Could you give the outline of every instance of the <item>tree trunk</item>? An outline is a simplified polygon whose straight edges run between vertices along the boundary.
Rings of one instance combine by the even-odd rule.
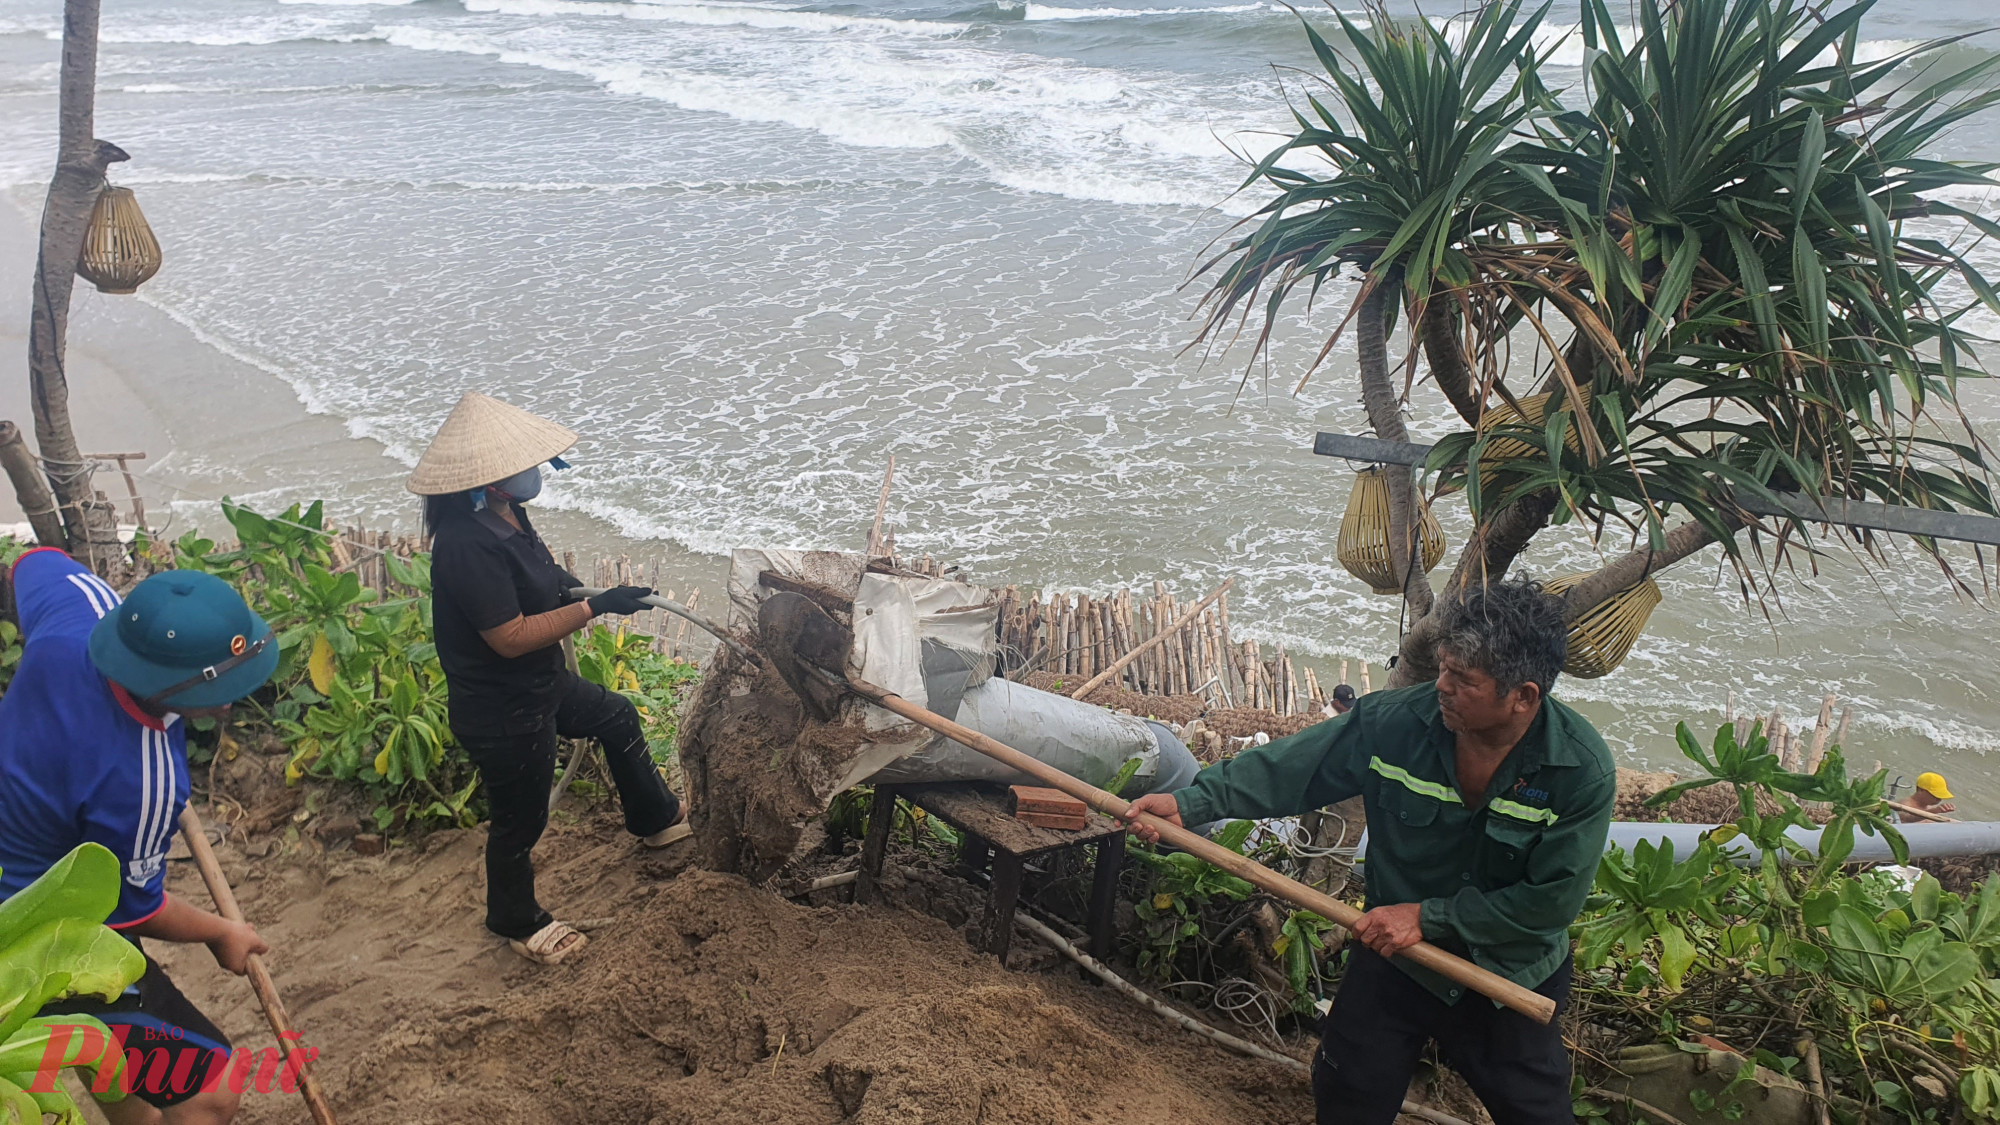
[[[94,139],[94,94],[99,14],[99,0],[66,0],[61,64],[58,157],[42,219],[30,328],[29,376],[37,445],[62,518],[64,540],[50,545],[65,547],[101,574],[121,558],[113,510],[95,500],[90,473],[75,436],[68,408],[65,361],[67,317],[85,231],[109,164],[130,158],[119,147]]]
[[[1571,622],[1611,597],[1717,541],[1706,527],[1689,521],[1667,533],[1661,552],[1640,547],[1609,563],[1564,592],[1567,617]],[[1554,506],[1552,493],[1545,505],[1540,495],[1527,497],[1500,511],[1467,545],[1447,589],[1447,595],[1474,582],[1502,581],[1507,568],[1547,519]],[[1435,648],[1443,618],[1435,611],[1413,624],[1400,641],[1396,664],[1385,686],[1394,689],[1434,680],[1438,672]]]
[[[33,455],[26,446],[17,425],[11,421],[0,421],[0,464],[13,484],[21,507],[33,530],[37,543],[43,545],[60,545],[66,541],[59,514],[42,473]]]
[[[1409,440],[1401,416],[1401,397],[1390,381],[1387,357],[1386,298],[1400,284],[1394,270],[1363,297],[1357,316],[1357,357],[1365,407],[1373,430],[1380,439],[1401,442]],[[1382,467],[1390,501],[1390,554],[1393,571],[1400,576],[1404,599],[1412,620],[1429,613],[1434,598],[1421,562],[1418,509],[1411,467],[1390,465]]]

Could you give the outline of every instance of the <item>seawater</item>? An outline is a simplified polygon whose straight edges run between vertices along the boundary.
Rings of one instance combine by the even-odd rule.
[[[1330,558],[1350,472],[1308,451],[1316,429],[1365,432],[1346,342],[1301,389],[1294,389],[1351,293],[1338,287],[1286,321],[1268,365],[1191,349],[1205,248],[1260,201],[1240,180],[1285,127],[1311,57],[1294,15],[1276,3],[963,1],[850,3],[443,0],[367,3],[260,0],[106,0],[97,131],[133,152],[113,179],[137,187],[170,261],[141,298],[387,452],[243,497],[265,506],[323,494],[358,522],[410,521],[395,480],[463,390],[485,390],[575,426],[586,437],[543,501],[706,558],[739,544],[852,548],[867,527],[885,459],[898,458],[892,515],[906,550],[936,552],[993,581],[1100,588],[1164,578],[1189,597],[1232,575],[1238,632],[1316,659],[1386,659],[1399,627],[1396,603],[1371,596]],[[1941,767],[1976,809],[2000,813],[1994,616],[1908,549],[1876,563],[1834,549],[1749,603],[1713,549],[1663,576],[1666,599],[1627,664],[1609,679],[1563,684],[1633,764],[1672,765],[1675,721],[1712,730],[1726,691],[1806,726],[1826,690],[1858,709],[1851,755],[1906,775]],[[14,206],[35,214],[53,155],[58,4],[0,0],[0,177]],[[1976,0],[1884,0],[1865,27],[1872,58],[1920,40],[1979,31],[1990,16]],[[1522,569],[1539,575],[1584,568],[1626,546],[1565,528],[1539,538]],[[1988,116],[1959,126],[1939,154],[1971,160],[2000,155],[2000,122]],[[261,455],[217,440],[152,468],[159,480]],[[1559,10],[1541,36],[1561,80],[1574,82],[1582,48]],[[1999,414],[1992,393],[1974,387],[1966,401],[1984,431]],[[1947,49],[1946,62],[2000,49],[1990,33]],[[188,384],[227,421],[226,388]],[[174,510],[191,522],[213,506],[190,494]],[[2000,199],[1969,191],[1956,200],[1995,214]],[[1436,397],[1418,388],[1418,418],[1439,419]],[[1460,505],[1441,510],[1454,538],[1467,529]]]

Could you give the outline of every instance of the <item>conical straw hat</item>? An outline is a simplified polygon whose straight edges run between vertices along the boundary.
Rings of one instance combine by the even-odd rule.
[[[452,410],[407,480],[408,491],[421,495],[442,495],[494,483],[557,456],[571,448],[579,438],[574,431],[489,396],[468,391]]]

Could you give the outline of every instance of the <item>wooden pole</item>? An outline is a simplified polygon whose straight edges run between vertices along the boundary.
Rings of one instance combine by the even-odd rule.
[[[316,1125],[335,1125],[335,1118],[303,1052],[299,1035],[293,1028],[260,954],[247,957],[246,972],[282,1051],[298,1076],[300,1092]],[[244,917],[206,837],[204,825],[192,806],[182,809],[179,820],[180,828],[218,912],[232,922],[243,923]]]
[[[1886,804],[1900,812],[1912,814],[1928,821],[1937,822],[1956,822],[1956,818],[1922,809],[1912,805],[1892,800],[1886,800]]]
[[[1233,585],[1233,577],[1228,579],[1167,629],[1160,630],[1142,644],[1137,645],[1112,664],[1072,693],[1072,698],[1081,699],[1121,671],[1134,660],[1182,629]]]
[[[1824,696],[1804,765],[1804,772],[1810,774],[1816,772],[1820,764],[1832,730],[1832,710],[1836,700],[1835,694],[1829,693]]]
[[[18,503],[27,517],[38,545],[62,547],[67,541],[60,512],[33,453],[28,450],[18,426],[11,421],[0,421],[0,465],[13,485]]]
[[[849,680],[851,688],[881,707],[939,733],[1084,802],[1106,814],[1124,820],[1130,806],[1125,800],[865,681]],[[1363,914],[1360,910],[1265,867],[1194,832],[1148,813],[1140,813],[1137,820],[1158,832],[1160,839],[1294,904],[1352,930]],[[1554,1018],[1555,1001],[1427,943],[1419,942],[1398,954],[1544,1024]]]
[[[887,503],[890,495],[896,457],[891,453],[888,460],[871,531],[868,538],[866,552],[868,558],[882,558],[890,555],[884,536],[884,524]]]

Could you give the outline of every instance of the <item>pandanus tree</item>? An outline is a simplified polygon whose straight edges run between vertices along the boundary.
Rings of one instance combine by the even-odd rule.
[[[1201,339],[1219,341],[1257,315],[1252,358],[1264,353],[1289,297],[1353,283],[1354,298],[1318,355],[1323,362],[1345,330],[1354,331],[1362,402],[1377,437],[1403,441],[1411,388],[1422,371],[1465,427],[1436,443],[1421,473],[1390,469],[1390,543],[1408,621],[1391,685],[1434,679],[1435,595],[1410,549],[1420,486],[1463,495],[1473,520],[1447,587],[1500,579],[1538,533],[1569,520],[1629,534],[1632,548],[1564,591],[1572,620],[1665,567],[1719,542],[1750,593],[1788,551],[1825,549],[1810,525],[1756,520],[1738,504],[1782,492],[1989,513],[1996,509],[1982,444],[1957,404],[1958,380],[1980,375],[1966,314],[2000,302],[1966,251],[2000,226],[1925,193],[1954,185],[1988,185],[1991,166],[1941,160],[1932,153],[1942,131],[2000,101],[1994,59],[1947,71],[1930,42],[1868,63],[1859,60],[1860,28],[1872,0],[1692,0],[1636,5],[1639,27],[1622,32],[1602,0],[1580,0],[1585,79],[1575,89],[1551,90],[1535,36],[1549,10],[1500,0],[1448,26],[1372,12],[1364,24],[1334,12],[1338,31],[1305,30],[1321,66],[1294,113],[1299,130],[1257,164],[1243,187],[1276,191],[1197,272],[1209,280]],[[1936,543],[1918,542],[1950,576]],[[1402,362],[1390,356],[1400,326]]]

